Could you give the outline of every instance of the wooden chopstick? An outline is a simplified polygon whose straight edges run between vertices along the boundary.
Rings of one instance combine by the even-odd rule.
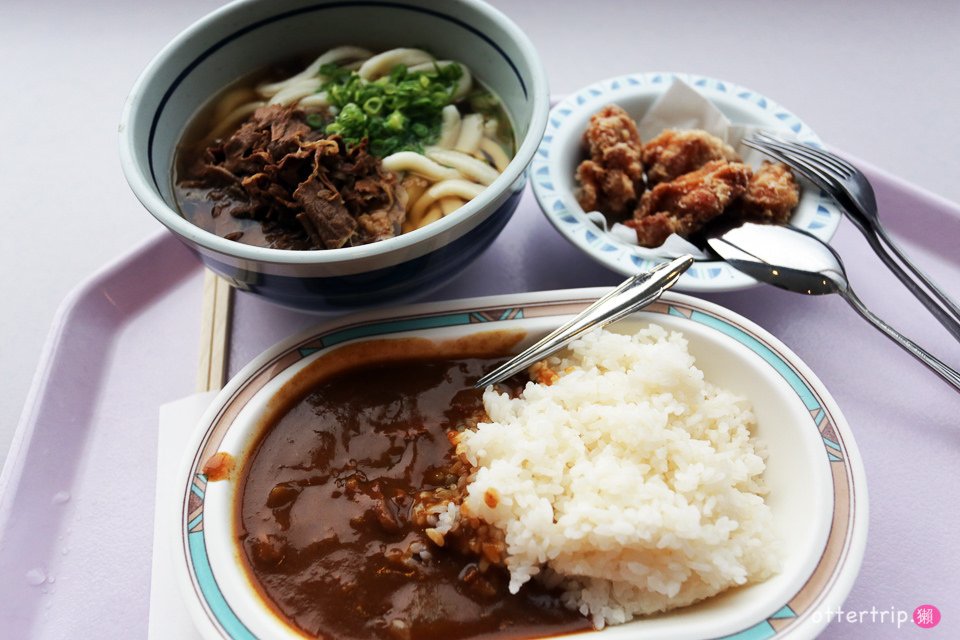
[[[210,270],[205,268],[201,322],[200,358],[197,382],[197,390],[201,392],[221,389],[226,378],[232,299],[232,287],[222,278]]]

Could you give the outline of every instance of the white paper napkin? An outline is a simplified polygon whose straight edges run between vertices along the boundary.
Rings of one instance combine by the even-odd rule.
[[[194,428],[205,410],[216,395],[216,391],[197,394],[160,406],[158,445],[156,496],[148,640],[202,640],[192,621],[183,601],[172,571],[176,522],[171,516],[173,510],[170,506],[178,489],[176,480],[184,453],[184,443],[191,441]]]

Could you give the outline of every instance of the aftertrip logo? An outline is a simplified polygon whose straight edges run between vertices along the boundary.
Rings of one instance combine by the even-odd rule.
[[[935,627],[939,624],[941,617],[940,612],[936,606],[928,604],[924,604],[917,607],[914,611],[913,616],[913,620],[916,625],[922,628],[927,629]]]
[[[931,629],[937,627],[941,620],[941,611],[933,604],[921,604],[914,609],[912,614],[907,610],[891,607],[887,609],[879,609],[873,606],[868,610],[845,610],[840,608],[829,610],[816,611],[813,615],[814,620],[818,622],[825,620],[829,623],[850,624],[893,625],[898,629],[911,624],[922,629]]]

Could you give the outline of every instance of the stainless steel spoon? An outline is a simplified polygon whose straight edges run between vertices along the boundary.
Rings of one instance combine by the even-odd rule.
[[[787,290],[812,295],[836,293],[845,299],[862,317],[937,374],[956,390],[960,392],[960,374],[891,327],[867,308],[855,294],[847,278],[841,259],[831,247],[813,235],[792,227],[747,223],[706,240],[710,247],[735,268],[759,280]]]
[[[670,261],[660,264],[648,271],[631,277],[592,304],[569,321],[549,334],[533,345],[478,380],[473,387],[480,388],[505,380],[558,350],[594,327],[601,327],[624,317],[657,300],[664,291],[672,286],[694,261],[691,255],[684,255]]]
[[[885,265],[954,337],[960,341],[960,306],[907,257],[880,222],[874,190],[864,173],[842,158],[830,152],[793,141],[783,139],[760,131],[754,139],[746,140],[745,145],[759,150],[783,162],[805,176],[831,196],[863,235],[870,246]],[[916,277],[917,282],[900,266],[899,261]],[[924,287],[934,296],[929,296]]]

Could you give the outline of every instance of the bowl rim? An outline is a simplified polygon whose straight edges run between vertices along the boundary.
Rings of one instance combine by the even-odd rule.
[[[138,160],[136,133],[131,125],[143,107],[145,93],[154,81],[157,72],[169,65],[184,69],[186,65],[173,63],[184,51],[202,48],[203,33],[213,25],[234,19],[244,26],[235,26],[233,34],[241,33],[250,20],[242,18],[248,5],[261,4],[264,0],[235,0],[202,17],[175,36],[148,64],[137,78],[123,106],[119,127],[121,168],[130,187],[141,204],[170,231],[198,246],[221,255],[267,264],[333,264],[410,251],[415,247],[430,247],[432,242],[442,242],[445,234],[472,218],[482,218],[484,212],[491,213],[495,203],[518,182],[522,184],[526,170],[538,147],[546,125],[550,105],[547,75],[540,56],[526,33],[504,13],[481,0],[453,0],[443,3],[443,9],[416,10],[436,18],[453,21],[491,40],[477,29],[454,15],[461,6],[483,14],[502,29],[507,39],[516,44],[531,70],[529,93],[532,106],[529,126],[506,170],[475,198],[453,213],[419,229],[384,240],[354,247],[308,251],[285,250],[254,246],[227,240],[192,224],[166,203],[148,177],[150,169]],[[368,7],[372,3],[362,0],[317,3],[317,4],[355,5]],[[385,1],[372,4],[391,6],[410,6],[401,1]],[[210,55],[213,47],[201,55]],[[173,82],[178,85],[182,76]]]
[[[555,187],[558,171],[553,143],[557,132],[565,129],[565,123],[587,112],[591,113],[604,104],[639,95],[654,96],[668,89],[674,80],[681,80],[705,97],[712,100],[733,101],[778,123],[780,128],[800,140],[818,147],[825,147],[818,135],[794,114],[776,102],[753,90],[728,81],[691,73],[662,71],[632,73],[606,78],[576,90],[558,100],[551,109],[543,140],[531,163],[530,172],[534,195],[542,212],[558,232],[573,245],[610,270],[626,275],[633,275],[663,262],[668,258],[653,259],[638,254],[637,247],[605,233],[590,222],[572,194]],[[722,260],[697,260],[675,285],[676,290],[690,292],[716,292],[742,290],[759,284],[757,280],[738,271]],[[810,198],[813,218],[803,228],[826,242],[832,238],[838,228],[842,215],[836,205],[824,192],[808,184],[803,195]]]
[[[226,385],[201,418],[177,478],[176,502],[169,504],[175,547],[182,550],[175,562],[178,583],[197,624],[210,637],[248,637],[223,633],[208,611],[209,603],[201,593],[191,554],[195,552],[189,536],[202,526],[203,492],[207,490],[206,479],[198,475],[204,460],[218,449],[229,423],[214,437],[215,423],[234,420],[227,408],[241,394],[248,399],[257,392],[246,388],[252,378],[269,371],[272,379],[282,357],[285,369],[308,362],[315,352],[360,338],[397,337],[404,332],[484,323],[475,330],[507,328],[517,319],[533,319],[574,313],[609,289],[599,288],[517,294],[413,305],[399,309],[382,309],[338,318],[306,330],[265,350]],[[812,371],[786,345],[751,321],[724,307],[682,294],[667,292],[659,302],[645,310],[696,322],[708,330],[716,330],[757,354],[781,376],[810,411],[810,418],[822,438],[832,484],[833,506],[829,536],[812,575],[786,604],[731,636],[747,638],[760,627],[772,629],[773,634],[765,637],[779,637],[779,632],[813,638],[830,621],[821,614],[841,606],[857,577],[865,549],[868,521],[867,489],[863,464],[849,426],[832,397]],[[201,558],[209,571],[210,564],[204,552]],[[191,495],[200,492],[200,501]]]

